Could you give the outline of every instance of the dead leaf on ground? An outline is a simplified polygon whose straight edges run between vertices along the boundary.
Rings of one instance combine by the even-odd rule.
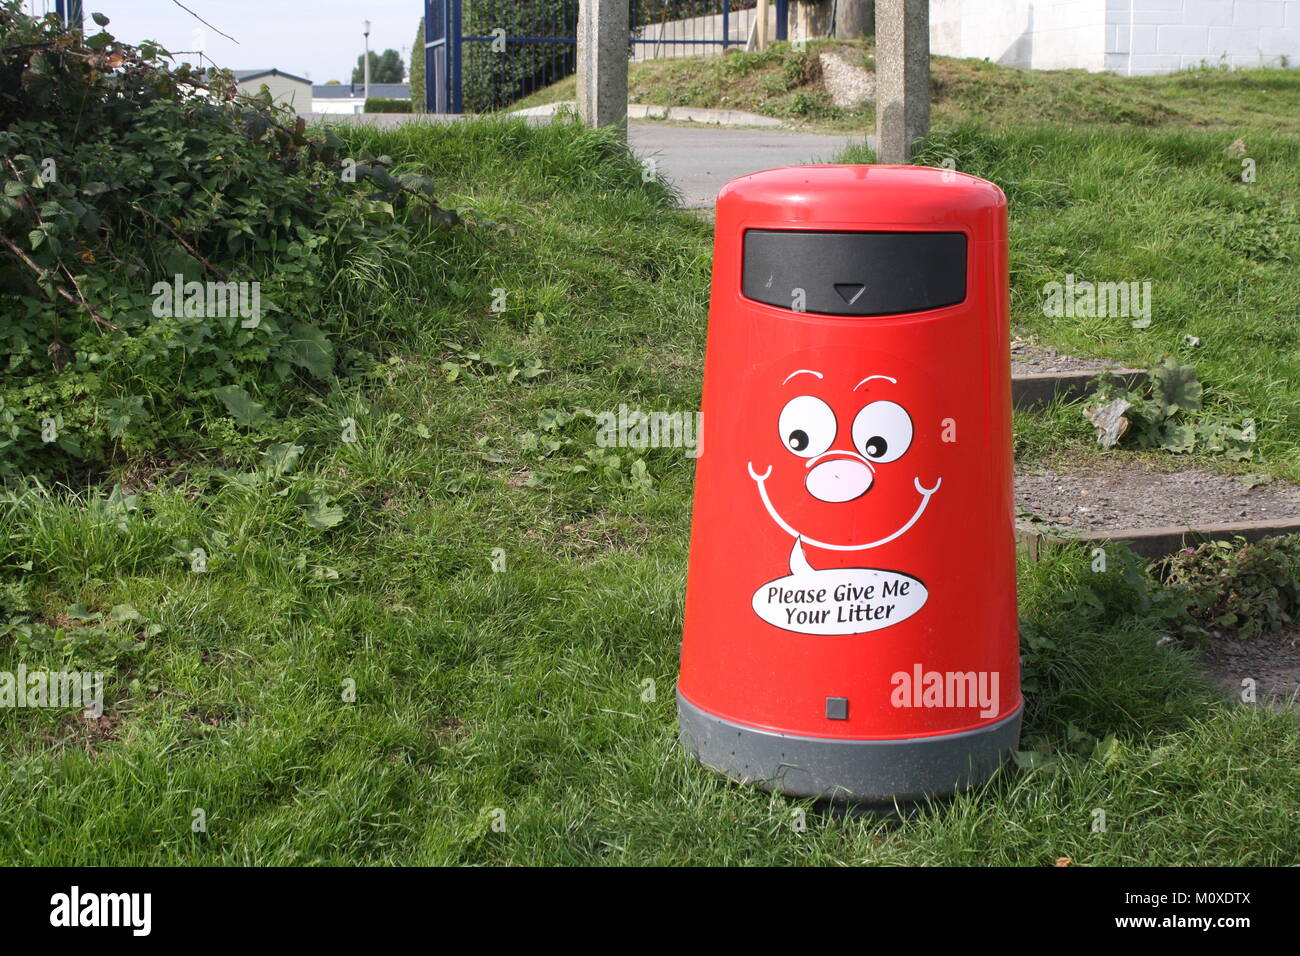
[[[1125,416],[1125,412],[1133,406],[1124,398],[1117,398],[1111,402],[1086,409],[1084,415],[1095,427],[1099,444],[1104,448],[1114,447],[1128,430],[1130,422]]]

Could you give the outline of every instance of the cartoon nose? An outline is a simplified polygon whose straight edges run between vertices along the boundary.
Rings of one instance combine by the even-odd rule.
[[[841,503],[857,499],[870,488],[873,480],[872,472],[864,463],[848,458],[837,458],[824,461],[810,469],[805,482],[806,489],[813,497],[826,502]]]

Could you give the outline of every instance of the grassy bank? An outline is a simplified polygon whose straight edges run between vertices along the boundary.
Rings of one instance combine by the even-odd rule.
[[[91,726],[66,710],[0,709],[0,861],[34,863],[948,863],[952,864],[1293,863],[1300,840],[1294,716],[1221,703],[1185,652],[1157,642],[1168,623],[1141,574],[1114,554],[1108,574],[1092,574],[1089,555],[1068,550],[1020,571],[1030,705],[1022,760],[980,792],[917,812],[902,825],[811,812],[801,832],[788,800],[724,784],[695,766],[676,748],[673,704],[693,467],[679,451],[599,449],[587,408],[697,409],[710,255],[709,225],[684,212],[606,137],[569,127],[470,122],[453,126],[344,131],[352,150],[391,154],[398,169],[431,175],[444,202],[488,222],[432,250],[408,324],[368,383],[335,392],[273,436],[248,435],[214,462],[128,464],[113,476],[123,490],[17,490],[0,501],[0,584],[5,614],[0,670],[100,668],[108,679],[106,716]],[[1087,147],[1088,141],[1038,142],[1027,132],[1014,141],[968,138],[950,143],[1006,175],[1026,244],[1016,250],[1017,319],[1032,322],[1023,290],[1081,254],[1119,256],[1103,225],[1115,198],[1104,175],[1204,166],[1190,139]],[[1249,360],[1248,336],[1222,345],[1222,370]],[[1198,210],[1218,186],[1167,185]],[[1077,180],[1045,156],[1063,144],[1076,150]],[[1241,383],[1241,404],[1264,417],[1272,398]],[[1216,270],[1186,280],[1188,301]],[[1156,265],[1179,245],[1144,252]],[[1293,147],[1274,139],[1278,166]]]
[[[932,109],[935,126],[950,126],[969,121],[1066,127],[1125,125],[1149,129],[1197,129],[1226,131],[1249,127],[1294,135],[1300,131],[1300,71],[1275,69],[1229,71],[1212,67],[1155,77],[1129,77],[1078,70],[1036,71],[1013,69],[982,60],[936,57],[932,58]],[[848,63],[874,73],[874,49],[868,42],[810,41],[802,51],[780,42],[763,53],[734,51],[723,57],[663,59],[629,63],[629,97],[632,103],[734,109],[775,117],[796,124],[853,132],[869,130],[874,122],[874,104],[870,101],[854,107],[836,107],[825,84],[819,55],[829,51]],[[574,81],[571,77],[516,104],[515,108],[574,98]]]
[[[1269,472],[1300,481],[1300,282],[1294,266],[1300,255],[1300,218],[1295,197],[1300,194],[1300,139],[1258,131],[1245,134],[1246,149],[1255,162],[1256,181],[1242,182],[1242,158],[1225,151],[1229,136],[1195,131],[1071,130],[1052,127],[988,129],[969,124],[932,133],[917,162],[933,165],[949,164],[1002,185],[1010,204],[1012,318],[1015,331],[1073,355],[1105,358],[1127,367],[1150,367],[1168,355],[1195,367],[1206,392],[1201,418],[1235,424],[1254,419],[1258,435],[1251,460],[1235,464],[1205,450],[1164,460]],[[1049,283],[1064,283],[1069,274],[1079,281],[1149,284],[1149,315],[1049,315],[1044,308]],[[1058,408],[1046,420],[1020,418],[1024,455],[1045,453],[1069,444],[1088,445],[1091,429],[1076,407]],[[868,158],[864,151],[853,151],[845,159]]]

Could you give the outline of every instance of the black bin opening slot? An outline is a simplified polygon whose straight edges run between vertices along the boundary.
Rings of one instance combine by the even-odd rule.
[[[967,239],[962,232],[864,232],[765,230],[749,229],[744,235],[742,290],[744,297],[778,307],[826,315],[875,316],[919,312],[958,304],[966,298]]]

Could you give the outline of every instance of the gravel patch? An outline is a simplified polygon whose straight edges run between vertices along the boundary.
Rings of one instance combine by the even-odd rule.
[[[1255,701],[1242,701],[1257,705],[1296,705],[1295,696],[1300,689],[1300,631],[1290,630],[1264,636],[1251,641],[1215,640],[1203,656],[1203,663],[1212,678],[1237,700],[1242,700],[1242,693],[1249,688],[1243,686],[1243,680],[1254,680]]]
[[[1016,338],[1011,344],[1012,375],[1022,375],[1060,372],[1100,372],[1109,368],[1118,368],[1118,364],[1099,359],[1079,358],[1060,354],[1053,347],[1035,345]]]
[[[1300,517],[1300,487],[1276,478],[1249,488],[1264,477],[1221,474],[1194,470],[1163,472],[1141,462],[1098,459],[1064,471],[1044,466],[1018,468],[1014,483],[1020,519],[1082,532],[1131,528],[1177,527],[1202,528],[1212,524]]]

